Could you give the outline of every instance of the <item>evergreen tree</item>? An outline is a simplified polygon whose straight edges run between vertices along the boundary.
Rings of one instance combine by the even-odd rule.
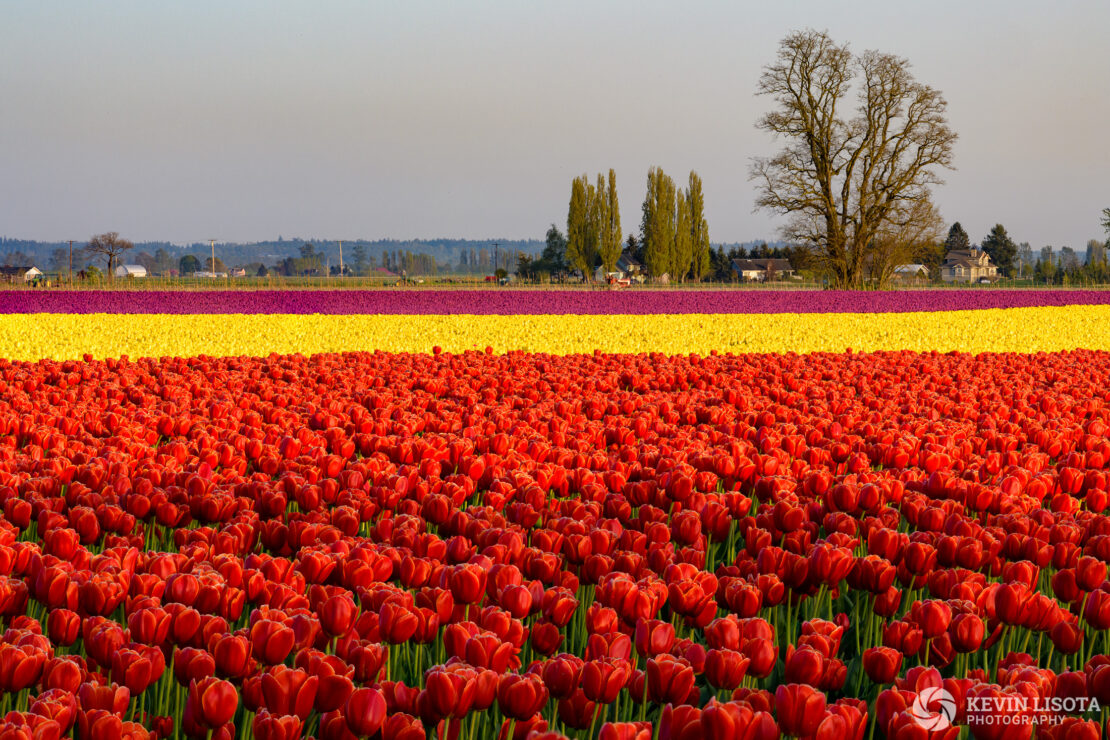
[[[367,266],[368,256],[366,247],[363,244],[359,243],[354,246],[352,251],[353,255],[354,269],[356,275],[360,275],[364,273]]]
[[[1014,275],[1014,260],[1018,250],[1017,246],[1007,233],[1005,227],[1001,224],[996,224],[982,243],[982,250],[986,252],[1001,274],[1010,277]]]
[[[629,234],[625,245],[625,249],[631,257],[642,264],[644,259],[643,248],[643,244],[641,240],[638,240],[635,234]]]
[[[674,222],[674,247],[672,251],[672,260],[670,272],[673,279],[683,282],[690,271],[693,258],[693,241],[691,223],[691,214],[687,194],[680,189],[676,195]]]
[[[657,278],[670,270],[672,262],[671,252],[674,247],[674,221],[676,188],[673,180],[657,167],[651,167],[647,179],[647,191],[642,209],[641,236],[644,254],[644,262],[650,274]]]
[[[532,266],[536,272],[544,271],[551,273],[563,273],[566,269],[567,239],[555,225],[552,223],[546,234],[546,244],[540,260]]]
[[[959,222],[956,222],[951,226],[944,244],[946,252],[957,250],[966,250],[970,248],[970,243],[968,235]]]
[[[687,202],[689,207],[692,249],[692,263],[691,267],[694,279],[699,281],[711,270],[710,247],[707,222],[704,217],[704,202],[701,177],[694,171],[690,171],[687,195]]]
[[[201,267],[200,262],[196,256],[192,255],[184,255],[179,261],[178,267],[179,271],[179,275],[184,276],[200,271]]]
[[[727,280],[731,271],[729,258],[720,244],[716,250],[711,250],[711,263],[712,277],[717,280]]]

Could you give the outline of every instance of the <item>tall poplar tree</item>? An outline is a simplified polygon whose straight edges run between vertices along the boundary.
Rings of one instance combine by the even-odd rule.
[[[671,278],[680,282],[684,282],[687,275],[690,271],[693,257],[693,240],[691,226],[691,214],[687,194],[681,190],[677,190],[674,214],[674,247],[672,251],[672,260],[670,272]]]
[[[608,206],[608,200],[606,196],[606,182],[604,176],[599,173],[597,177],[596,186],[591,190],[590,209],[590,231],[589,236],[594,240],[591,252],[594,256],[591,260],[589,266],[592,273],[597,257],[605,247],[605,243],[609,217]]]
[[[596,187],[588,182],[588,177],[584,174],[572,181],[572,192],[568,211],[566,261],[570,266],[581,271],[586,281],[591,279],[594,264],[597,258],[601,219],[602,215]]]
[[[651,167],[647,179],[647,191],[642,209],[641,232],[645,263],[650,274],[657,278],[670,271],[672,263],[672,252],[674,248],[674,221],[676,188],[673,180],[657,167]]]
[[[611,167],[609,171],[607,185],[603,184],[600,177],[598,187],[599,199],[604,200],[604,211],[605,217],[601,225],[600,245],[599,249],[602,263],[606,272],[613,272],[622,250],[622,238],[618,197],[616,189],[616,179],[615,172]]]
[[[694,279],[700,281],[710,270],[711,263],[709,238],[707,222],[704,217],[704,202],[701,177],[694,171],[690,171],[689,182],[686,199],[689,207],[690,219],[690,227],[693,253],[691,268]]]
[[[586,248],[585,243],[588,226],[588,216],[587,185],[585,175],[573,179],[567,221],[566,263],[573,268],[581,269],[582,257]]]

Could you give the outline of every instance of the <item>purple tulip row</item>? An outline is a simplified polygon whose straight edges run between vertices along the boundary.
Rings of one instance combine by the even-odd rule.
[[[1110,304],[1110,291],[1005,290],[934,290],[895,292],[728,290],[686,291],[593,291],[483,290],[462,291],[398,290],[289,291],[275,290],[243,291],[150,291],[0,291],[0,314],[30,313],[295,314],[573,314],[812,313],[877,313],[961,310],[1023,307]]]

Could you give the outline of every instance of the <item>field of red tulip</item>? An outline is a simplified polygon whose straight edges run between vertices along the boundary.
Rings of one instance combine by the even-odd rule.
[[[1103,738],[1110,704],[1110,403],[1110,353],[1088,349],[1031,353],[590,354],[447,352],[435,351],[0,361],[0,739],[296,739],[730,740],[734,739]]]

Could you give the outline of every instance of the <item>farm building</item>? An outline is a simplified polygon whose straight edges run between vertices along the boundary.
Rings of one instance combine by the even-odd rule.
[[[734,259],[731,263],[731,269],[741,280],[763,281],[790,278],[794,276],[795,272],[789,260],[783,259],[769,258],[771,259]]]
[[[36,266],[0,266],[0,282],[14,283],[21,282],[29,282],[38,278],[43,277],[43,273]]]
[[[122,278],[144,278],[148,276],[148,272],[144,266],[136,264],[125,264],[116,266],[114,273],[115,277]]]

